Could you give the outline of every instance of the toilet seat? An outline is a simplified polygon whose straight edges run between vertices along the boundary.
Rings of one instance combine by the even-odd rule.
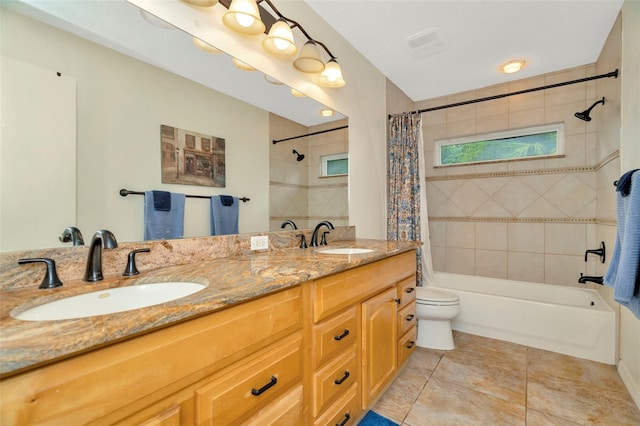
[[[456,294],[431,287],[416,287],[416,301],[418,304],[435,306],[451,306],[459,304],[459,298]]]

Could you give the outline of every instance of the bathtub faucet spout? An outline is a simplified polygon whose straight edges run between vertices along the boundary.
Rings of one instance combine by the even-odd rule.
[[[603,277],[601,276],[584,276],[581,272],[579,280],[578,281],[579,283],[584,284],[588,282],[593,282],[602,285],[603,283]]]

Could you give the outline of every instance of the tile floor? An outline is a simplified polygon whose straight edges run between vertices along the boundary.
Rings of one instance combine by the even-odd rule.
[[[417,348],[404,369],[374,406],[374,411],[404,426],[441,425],[554,425],[563,426],[586,425],[640,425],[640,411],[633,401],[613,366],[501,341],[457,332],[453,332],[457,348],[452,351],[440,351]]]

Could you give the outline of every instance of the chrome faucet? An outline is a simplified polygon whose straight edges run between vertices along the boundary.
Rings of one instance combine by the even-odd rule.
[[[321,245],[326,245],[326,242],[324,234],[322,236],[321,241],[322,242],[318,243],[318,233],[321,227],[325,226],[329,229],[334,229],[334,227],[331,222],[327,221],[320,221],[316,226],[312,234],[311,240],[312,241],[308,244],[313,247]]]
[[[285,229],[287,225],[290,225],[294,231],[298,229],[295,223],[291,220],[286,220],[281,223],[281,229]]]
[[[107,230],[98,230],[93,236],[89,247],[89,251],[86,268],[83,280],[86,282],[95,282],[103,280],[102,267],[102,247],[104,246],[105,249],[116,248],[118,245],[114,234]]]

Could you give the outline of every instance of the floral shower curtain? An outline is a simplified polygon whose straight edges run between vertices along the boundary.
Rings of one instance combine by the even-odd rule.
[[[388,155],[388,193],[387,236],[388,240],[409,241],[423,241],[423,246],[417,250],[417,279],[418,285],[426,285],[433,284],[433,272],[430,248],[427,218],[425,183],[424,152],[421,129],[422,114],[414,113],[404,113],[390,117],[389,124]]]

